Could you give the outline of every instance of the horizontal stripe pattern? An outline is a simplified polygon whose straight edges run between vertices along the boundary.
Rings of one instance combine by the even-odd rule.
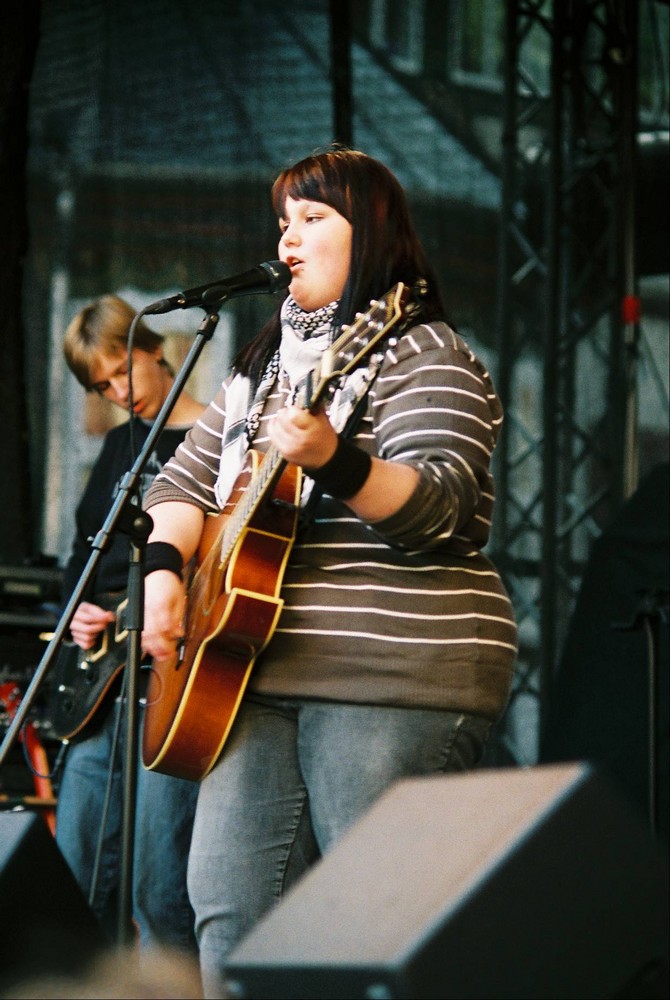
[[[413,464],[420,472],[420,484],[410,502],[397,514],[372,526],[359,521],[343,503],[322,496],[312,521],[295,541],[285,574],[282,595],[285,602],[275,635],[252,671],[251,687],[267,693],[475,711],[496,719],[506,704],[516,652],[517,635],[512,608],[499,574],[483,552],[489,536],[494,500],[490,463],[502,422],[502,411],[488,372],[462,339],[444,323],[418,326],[399,337],[388,349],[355,439],[359,447],[388,460]],[[212,491],[218,471],[218,454],[214,442],[220,443],[226,396],[226,385],[155,482],[147,499],[148,506],[163,499],[187,498],[205,510],[216,509]],[[275,411],[286,402],[287,388],[278,385],[269,397],[254,445],[261,452],[268,448],[267,423]]]

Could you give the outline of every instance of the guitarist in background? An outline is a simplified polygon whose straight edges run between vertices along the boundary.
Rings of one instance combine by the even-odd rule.
[[[226,959],[231,949],[279,898],[398,779],[474,768],[508,700],[518,639],[512,607],[498,572],[482,551],[489,537],[494,493],[490,462],[503,419],[500,403],[486,368],[447,322],[437,283],[412,224],[403,188],[385,165],[359,152],[336,147],[310,156],[280,174],[271,191],[280,231],[278,256],[292,271],[288,294],[266,327],[239,354],[231,377],[152,486],[144,502],[155,524],[148,546],[143,647],[158,666],[173,659],[184,634],[185,587],[180,572],[198,549],[206,514],[224,507],[248,448],[266,454],[270,445],[303,474],[304,523],[290,552],[281,589],[284,605],[273,636],[253,666],[246,692],[218,761],[201,780],[188,872],[206,996],[225,996]],[[399,281],[415,291],[402,322],[319,406],[303,406],[296,392],[341,330]],[[350,414],[361,413],[351,437]]]
[[[121,869],[122,778],[125,737],[121,732],[116,752],[113,747],[116,718],[122,710],[119,694],[123,670],[88,722],[69,744],[58,795],[56,840],[98,918],[113,940],[118,928],[118,887]],[[141,945],[162,945],[194,950],[193,915],[188,901],[185,878],[196,793],[192,783],[138,768],[133,897]],[[98,533],[112,504],[121,478],[130,468],[174,382],[173,373],[163,356],[163,338],[140,323],[136,326],[132,362],[134,445],[131,441],[128,422],[108,431],[76,511],[76,535],[64,575],[63,605],[67,602],[91,554],[88,539]],[[66,330],[63,347],[68,366],[87,392],[96,392],[123,409],[128,409],[129,391],[127,336],[135,311],[121,298],[108,294],[80,311]],[[128,579],[129,538],[119,532],[100,561],[91,596],[79,604],[71,623],[71,637],[83,650],[90,650],[116,615],[98,595],[122,595]],[[175,450],[205,408],[184,392],[179,398],[143,474],[145,488]],[[109,813],[103,823],[103,807],[108,781],[112,783]],[[99,836],[103,847],[95,877]]]

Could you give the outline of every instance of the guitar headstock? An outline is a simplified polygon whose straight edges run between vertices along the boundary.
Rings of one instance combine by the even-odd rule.
[[[310,408],[318,403],[330,382],[349,373],[403,317],[410,290],[408,285],[398,281],[381,299],[371,301],[366,312],[357,314],[353,323],[343,327],[339,336],[324,353],[321,364],[318,386],[311,397]]]

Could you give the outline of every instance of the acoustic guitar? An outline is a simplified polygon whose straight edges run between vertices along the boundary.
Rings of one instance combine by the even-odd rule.
[[[301,469],[286,462],[275,448],[270,448],[264,455],[250,449],[227,504],[220,513],[207,518],[187,591],[183,641],[173,659],[154,662],[149,680],[143,732],[142,758],[145,768],[197,781],[204,777],[218,760],[235,718],[256,659],[271,640],[282,610],[281,586],[297,529],[302,479]],[[373,300],[364,314],[358,314],[325,353],[311,381],[317,386],[306,407],[312,409],[319,403],[331,382],[349,373],[402,318],[409,292],[408,286],[398,282],[381,300]]]

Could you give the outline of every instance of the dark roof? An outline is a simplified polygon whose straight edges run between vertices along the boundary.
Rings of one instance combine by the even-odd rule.
[[[42,6],[41,38],[31,90],[31,169],[55,173],[65,168],[76,171],[219,179],[243,175],[270,180],[278,169],[332,140],[332,119],[327,0],[296,0],[288,6],[262,0],[251,3],[237,0],[120,0],[50,0]],[[491,208],[499,205],[500,181],[469,152],[359,44],[352,45],[354,92],[354,145],[383,160],[409,189]]]

